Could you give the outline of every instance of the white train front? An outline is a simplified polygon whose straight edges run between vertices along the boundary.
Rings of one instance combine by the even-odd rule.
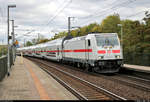
[[[24,55],[29,56],[39,57],[41,58],[48,59],[64,63],[76,66],[85,70],[90,71],[95,71],[101,73],[111,73],[118,72],[121,67],[123,64],[123,57],[122,48],[121,48],[119,39],[117,33],[93,33],[85,36],[77,37],[73,38],[69,36],[55,40],[45,43],[33,46],[21,48],[16,49],[20,52],[23,52]]]

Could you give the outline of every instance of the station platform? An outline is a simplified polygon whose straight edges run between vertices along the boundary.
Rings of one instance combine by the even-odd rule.
[[[6,76],[0,84],[0,100],[78,100],[77,98],[66,89],[49,75],[44,71],[36,65],[29,60],[28,59],[17,56],[14,67],[13,65],[10,72],[10,76]]]
[[[129,70],[134,70],[140,72],[149,73],[150,75],[150,67],[148,66],[142,66],[136,65],[124,64],[124,66],[123,67]]]

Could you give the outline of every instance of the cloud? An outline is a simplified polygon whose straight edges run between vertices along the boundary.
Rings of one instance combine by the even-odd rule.
[[[3,27],[0,27],[1,34],[0,35],[0,39],[5,39],[6,42],[7,40],[7,21],[7,5],[12,4],[16,4],[16,8],[10,9],[10,19],[14,19],[15,21],[15,25],[19,26],[16,31],[16,33],[23,37],[20,39],[22,43],[24,38],[31,41],[32,37],[25,37],[23,36],[24,34],[30,32],[25,30],[25,29],[36,30],[30,34],[33,35],[39,33],[40,33],[47,38],[54,36],[54,32],[51,31],[62,31],[67,30],[68,19],[69,15],[71,17],[75,17],[77,18],[73,21],[71,23],[72,26],[79,26],[81,27],[90,23],[95,22],[99,23],[107,16],[114,13],[119,13],[121,18],[121,19],[125,19],[140,20],[144,17],[144,13],[140,13],[139,15],[130,17],[129,18],[127,17],[143,10],[147,10],[150,9],[150,1],[148,0],[125,0],[121,1],[115,0],[72,0],[72,2],[69,1],[71,0],[0,0],[0,25],[3,25]],[[65,5],[69,3],[67,6]],[[126,2],[128,3],[123,3]],[[21,29],[23,30],[18,30]]]

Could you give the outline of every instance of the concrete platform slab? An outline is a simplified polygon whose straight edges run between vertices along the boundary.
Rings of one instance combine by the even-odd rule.
[[[125,64],[124,63],[124,68],[131,70],[134,70],[147,73],[150,73],[150,67],[146,66],[135,65]]]
[[[0,83],[0,100],[79,100],[66,89],[62,86],[55,80],[49,75],[36,65],[29,60],[24,58],[23,57],[23,62],[22,64],[21,57],[17,57],[16,60],[15,64],[11,69],[10,75],[9,77],[5,77],[3,81],[1,82]]]

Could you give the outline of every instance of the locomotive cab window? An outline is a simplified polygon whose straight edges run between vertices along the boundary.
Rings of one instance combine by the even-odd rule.
[[[107,37],[103,36],[96,36],[97,46],[111,46],[109,45],[114,46],[118,46],[119,44],[119,42],[116,36],[111,36]]]

